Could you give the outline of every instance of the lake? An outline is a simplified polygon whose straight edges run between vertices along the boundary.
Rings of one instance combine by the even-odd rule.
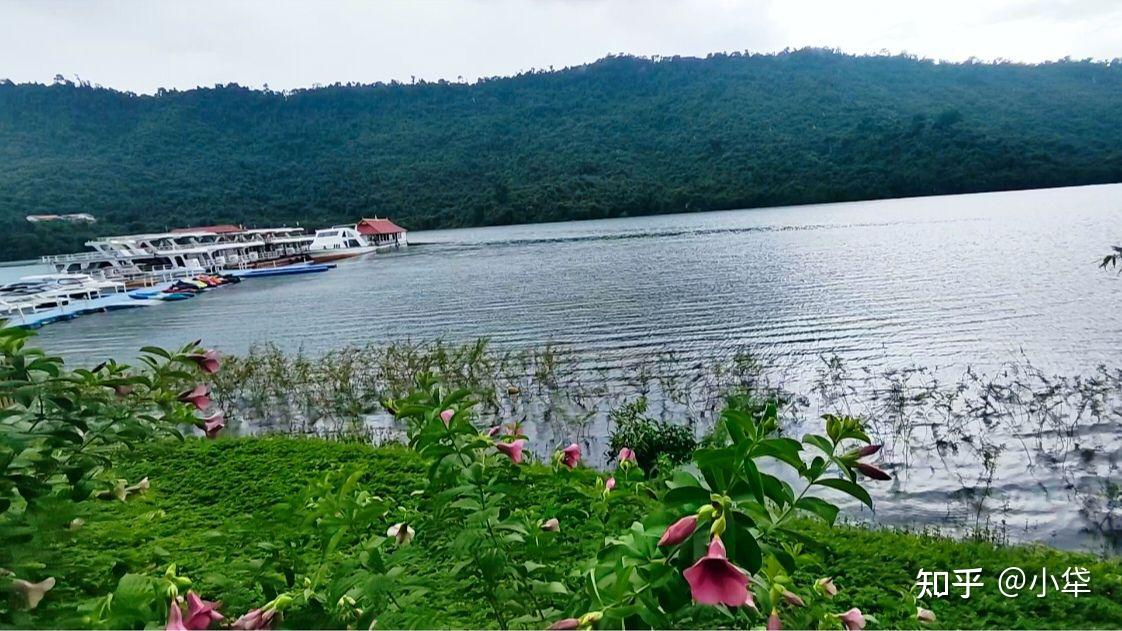
[[[807,382],[826,356],[837,356],[851,366],[871,372],[920,364],[945,377],[973,369],[1000,373],[1011,362],[1028,361],[1047,373],[1073,376],[1122,365],[1122,276],[1096,268],[1098,260],[1122,239],[1122,184],[1072,188],[412,233],[407,251],[348,261],[326,274],[252,280],[180,303],[81,318],[42,329],[38,343],[79,363],[111,356],[127,359],[143,344],[174,346],[199,338],[227,353],[240,353],[260,341],[312,352],[348,345],[407,339],[467,341],[484,335],[502,347],[538,346],[548,342],[588,364],[625,368],[669,350],[685,361],[710,361],[750,347],[781,357],[794,371],[793,383]],[[1041,539],[1066,547],[1089,547],[1088,516],[1056,512],[1071,505],[1071,490],[1109,482],[1122,453],[1116,428],[1096,426],[1063,449],[1078,456],[1092,438],[1097,450],[1077,480],[1052,481],[1046,473],[1027,471],[1013,431],[998,458],[1000,475],[986,479],[986,491],[1007,505],[1001,516],[1017,538]],[[909,474],[879,494],[882,519],[893,523],[938,523],[976,499],[984,473],[973,454],[960,454],[966,482],[948,452],[909,454]],[[32,272],[26,268],[0,268],[0,279]]]

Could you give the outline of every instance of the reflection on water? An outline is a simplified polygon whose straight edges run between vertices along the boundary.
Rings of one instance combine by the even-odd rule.
[[[239,353],[267,340],[286,349],[319,352],[345,345],[442,338],[454,342],[489,336],[499,348],[533,348],[549,342],[584,369],[626,371],[671,351],[683,366],[710,363],[747,347],[782,357],[789,371],[787,385],[797,390],[810,388],[824,356],[839,356],[847,367],[878,372],[913,365],[929,367],[931,379],[959,378],[968,367],[993,375],[1012,359],[1026,358],[1046,374],[1090,375],[1101,365],[1122,367],[1122,276],[1096,269],[1096,260],[1122,237],[1122,185],[1102,186],[538,225],[413,233],[409,250],[345,262],[328,274],[253,280],[180,303],[86,318],[44,328],[40,342],[78,362],[111,355],[126,359],[143,344],[174,346],[199,337],[229,353]],[[1079,519],[1060,516],[1065,481],[1013,480],[1007,476],[995,484],[1011,504],[1007,517],[1011,528],[1047,520],[1048,526],[1027,536],[1070,544]],[[945,467],[911,467],[909,476],[882,498],[929,524],[946,518],[949,496],[967,486]],[[1108,479],[1120,454],[1114,425],[1107,423],[1095,436],[1107,451],[1095,476]],[[1006,435],[995,465],[1016,473],[1015,440]],[[986,471],[982,457],[963,463],[972,480]],[[0,278],[22,271],[0,267]],[[1078,458],[1078,444],[1067,455]]]

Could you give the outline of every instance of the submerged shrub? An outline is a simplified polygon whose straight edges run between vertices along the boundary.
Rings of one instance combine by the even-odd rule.
[[[641,468],[648,471],[657,470],[659,463],[676,465],[688,461],[697,446],[697,442],[689,428],[654,419],[644,416],[647,409],[647,399],[641,398],[609,412],[609,416],[612,426],[609,442],[608,459],[612,458],[623,449],[630,449]]]

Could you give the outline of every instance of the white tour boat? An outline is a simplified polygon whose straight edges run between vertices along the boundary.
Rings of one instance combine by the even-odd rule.
[[[308,255],[318,263],[326,262],[368,254],[376,251],[377,247],[368,242],[366,238],[353,226],[337,226],[329,229],[317,230],[308,250]]]
[[[93,252],[42,257],[42,261],[62,274],[83,274],[124,282],[131,287],[146,286],[174,279],[191,277],[202,274],[276,266],[303,261],[312,238],[301,228],[244,229],[236,226],[210,226],[159,233],[100,238],[85,243]]]

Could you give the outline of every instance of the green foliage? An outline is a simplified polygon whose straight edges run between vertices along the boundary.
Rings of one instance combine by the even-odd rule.
[[[748,398],[731,398],[718,423],[722,440],[693,453],[691,467],[675,470],[668,483],[668,490],[658,498],[659,507],[623,535],[609,540],[588,570],[584,592],[573,613],[594,616],[603,628],[679,628],[727,624],[751,626],[764,623],[768,614],[780,616],[787,626],[797,628],[828,628],[840,626],[837,615],[810,585],[795,579],[800,566],[813,561],[813,554],[824,548],[819,540],[794,525],[796,518],[818,518],[832,525],[840,509],[821,496],[829,488],[849,495],[872,507],[872,499],[857,480],[857,471],[868,465],[859,460],[876,449],[845,448],[852,443],[870,443],[857,419],[826,417],[826,436],[808,435],[801,442],[780,436],[775,402],[758,403]],[[732,587],[721,588],[724,605],[702,604],[701,588],[687,580],[686,571],[696,571],[714,555],[714,545],[732,573],[751,577],[748,586],[739,588],[750,607],[730,595]],[[802,480],[799,489],[771,472],[778,466]],[[786,600],[796,595],[802,604],[794,607]],[[817,451],[804,459],[804,446]]]
[[[692,432],[688,427],[669,423],[643,416],[647,409],[647,402],[645,398],[641,398],[611,411],[608,416],[612,428],[609,438],[609,451],[606,455],[609,459],[617,456],[621,449],[629,448],[634,451],[639,465],[642,469],[654,473],[688,461],[697,445]]]
[[[425,483],[425,462],[415,453],[394,445],[380,448],[304,438],[269,437],[214,440],[156,441],[121,456],[114,473],[126,478],[152,477],[152,491],[125,504],[104,502],[82,504],[86,528],[40,551],[40,559],[55,571],[61,582],[31,618],[23,618],[18,626],[41,628],[89,626],[74,617],[73,604],[116,589],[119,577],[128,572],[161,578],[174,553],[180,574],[192,577],[191,588],[204,595],[222,595],[223,611],[243,612],[271,598],[253,581],[253,567],[266,556],[261,545],[299,534],[305,515],[272,513],[271,507],[302,497],[304,490],[339,468],[364,470],[360,487],[386,500],[406,504]],[[824,544],[816,554],[821,564],[802,567],[794,579],[809,582],[829,571],[841,590],[833,602],[838,612],[855,605],[876,611],[882,628],[914,628],[913,614],[898,593],[911,587],[918,569],[984,567],[988,585],[967,600],[955,597],[928,603],[940,619],[932,628],[1114,628],[1122,615],[1122,564],[1042,547],[997,546],[983,542],[958,542],[930,533],[914,534],[801,520],[791,524]],[[550,544],[548,563],[558,568],[570,590],[580,590],[580,567],[598,551],[604,537],[626,534],[627,525],[649,513],[653,504],[641,495],[621,494],[611,498],[607,519],[579,519],[587,499],[573,492],[571,482],[544,465],[523,466],[523,481],[508,501],[514,509],[538,515],[560,515],[562,527]],[[431,588],[410,610],[411,616],[391,611],[379,617],[378,627],[482,628],[494,625],[490,607],[476,582],[452,574],[456,560],[448,547],[459,526],[439,521],[432,528],[418,529],[415,541],[401,550],[403,571]],[[1004,598],[992,583],[1003,568],[1017,565],[1028,571],[1082,564],[1093,572],[1092,593],[1086,597]],[[287,609],[284,627],[323,628],[332,625],[321,613],[295,606]],[[577,470],[572,475],[590,485],[595,473]],[[369,531],[383,535],[386,520],[370,524]],[[362,550],[343,545],[343,556],[352,558]]]
[[[67,370],[61,359],[26,345],[32,334],[24,330],[0,327],[0,564],[0,587],[13,589],[14,581],[50,580],[51,568],[36,557],[39,549],[82,524],[73,520],[78,511],[77,503],[92,497],[121,501],[148,488],[148,480],[130,481],[112,475],[113,458],[139,442],[166,436],[181,437],[180,428],[198,423],[193,407],[180,400],[176,393],[196,375],[196,344],[190,344],[174,354],[158,348],[143,348],[140,370],[108,361],[92,369]],[[35,608],[36,603],[27,597],[9,599],[19,607]],[[0,604],[0,623],[18,612]]]
[[[185,224],[221,223],[327,225],[375,213],[389,214],[411,229],[592,218],[1122,181],[1122,127],[1114,123],[1122,104],[1122,64],[1070,60],[1041,64],[936,63],[904,56],[855,56],[809,49],[770,55],[717,54],[703,59],[612,56],[586,66],[464,83],[337,85],[282,93],[230,85],[144,96],[62,81],[51,86],[0,82],[0,256],[12,259],[79,249],[90,235],[160,230]],[[26,223],[27,213],[92,212],[99,220],[93,227]]]

